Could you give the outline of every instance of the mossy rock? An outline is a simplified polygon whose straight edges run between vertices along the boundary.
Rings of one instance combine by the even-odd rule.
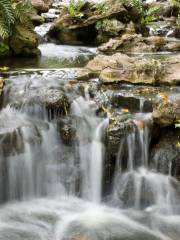
[[[14,32],[10,40],[10,46],[15,54],[18,55],[39,55],[39,50],[37,49],[38,45],[38,37],[36,33],[31,29],[22,25],[18,24],[20,25],[16,25],[15,28]]]
[[[3,43],[5,42],[0,42],[0,59],[2,57],[9,56],[11,53],[10,49],[8,45],[9,44]]]

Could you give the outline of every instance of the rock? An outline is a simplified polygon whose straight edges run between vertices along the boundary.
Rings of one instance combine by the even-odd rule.
[[[31,0],[31,2],[34,8],[40,12],[47,12],[49,9],[53,1],[51,0]]]
[[[4,81],[2,77],[0,77],[0,96],[1,96],[3,91]]]
[[[179,159],[180,153],[180,128],[175,128],[177,129],[167,129],[169,130],[163,129],[161,135],[161,136],[158,142],[155,144],[151,150],[150,162],[151,162],[152,167],[156,168],[158,171],[164,174],[171,174],[172,176],[180,178],[180,157]]]
[[[75,128],[73,128],[71,119],[67,118],[66,119],[62,119],[59,121],[58,122],[58,126],[61,138],[61,140],[62,140],[64,144],[71,145],[76,136],[76,132]]]
[[[165,92],[165,94],[161,94],[159,99],[156,100],[153,105],[153,111],[152,115],[154,122],[163,127],[167,126],[172,125],[178,120],[180,119],[180,108],[179,110],[180,102],[180,96],[178,92],[175,95],[175,93],[171,95],[169,94],[168,96]]]
[[[99,21],[106,21],[110,22],[106,19],[116,19],[111,25],[111,30],[108,26],[108,32],[113,31],[120,31],[123,25],[119,21],[125,19],[125,15],[128,19],[128,13],[125,9],[120,1],[116,0],[108,0],[105,4],[104,11],[100,12],[95,4],[93,5],[87,2],[84,6],[81,13],[82,14],[82,18],[75,16],[71,16],[65,8],[61,13],[59,17],[53,24],[49,32],[49,35],[58,39],[61,43],[68,44],[89,44],[95,42],[98,35],[98,31],[96,27]],[[118,18],[118,22],[117,20],[116,18]],[[88,37],[91,36],[91,38]]]
[[[29,29],[26,27],[22,25],[17,25],[16,24],[14,33],[12,36],[10,40],[10,46],[15,54],[17,55],[30,56],[38,56],[40,53],[39,49],[37,48],[38,46],[38,38],[36,34],[33,30]]]
[[[33,94],[35,94],[33,98],[33,96],[31,96],[31,102],[34,104],[39,104],[44,106],[48,109],[58,114],[67,114],[70,104],[68,99],[64,92],[60,90],[54,89],[49,89],[43,88],[45,89],[39,89]]]
[[[125,66],[118,69],[114,69],[109,67],[103,70],[100,75],[100,80],[104,83],[123,82],[129,82],[135,84],[150,84],[154,85],[162,75],[162,68],[161,63],[155,60],[148,60],[144,59],[136,62],[131,66],[130,65],[129,69],[125,67]]]
[[[173,85],[179,85],[180,83],[180,56],[179,54],[174,56],[167,58],[164,65],[165,73],[164,78],[160,79],[160,84]]]
[[[14,156],[20,153],[23,153],[25,149],[25,143],[27,142],[31,144],[32,145],[36,145],[41,143],[41,135],[39,131],[39,129],[46,129],[48,126],[40,121],[32,121],[26,116],[7,106],[7,107],[2,110],[0,116],[0,142],[1,140],[0,152],[1,160],[5,157],[12,156]]]
[[[0,58],[6,57],[10,55],[11,55],[11,51],[9,46],[8,43],[3,41],[2,43],[0,40]]]
[[[38,26],[44,23],[45,21],[45,19],[43,17],[36,14],[34,14],[31,16],[31,20],[34,26]]]
[[[154,46],[154,50],[157,51],[158,51],[162,50],[167,43],[168,42],[166,38],[159,36],[149,36],[151,37],[146,37],[148,38],[144,39],[146,43],[147,44],[153,46]]]
[[[134,59],[127,56],[127,55],[119,53],[117,53],[111,56],[103,55],[100,55],[102,54],[96,56],[93,60],[89,61],[89,62],[86,66],[86,68],[94,72],[100,73],[100,72],[108,67],[114,68],[114,69],[118,68],[117,69],[124,66],[125,67],[130,67],[134,63]]]
[[[111,116],[109,120],[109,124],[107,130],[107,142],[108,154],[115,155],[118,153],[119,147],[124,137],[133,132],[135,125],[129,114],[118,115],[116,114],[115,116]]]
[[[123,23],[114,18],[115,19],[105,19],[101,20],[96,23],[96,29],[98,30],[98,34],[97,39],[98,43],[103,43],[108,41],[110,37],[115,37],[119,35],[126,30],[126,25]]]
[[[164,48],[166,49],[164,50],[171,51],[175,52],[180,50],[180,41],[176,41],[178,42],[170,42],[167,44],[166,45]]]
[[[155,84],[162,76],[163,72],[163,68],[161,64],[158,60],[150,59],[143,59],[131,58],[126,55],[120,53],[116,53],[116,54],[109,56],[103,55],[99,55],[89,62],[86,67],[87,68],[95,72],[99,72],[100,74],[99,78],[103,83],[126,82],[137,84],[141,83],[144,84]]]
[[[113,39],[110,39],[109,42],[106,43],[97,48],[99,52],[101,52],[105,53],[118,51],[125,52],[129,52],[127,53],[134,52],[138,53],[141,52],[152,52],[156,51],[156,47],[152,45],[146,43],[145,38],[141,37],[143,36],[139,34],[133,34],[125,33],[127,34],[123,34],[122,37]]]

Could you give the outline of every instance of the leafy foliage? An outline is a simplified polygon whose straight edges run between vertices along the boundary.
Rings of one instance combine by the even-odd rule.
[[[134,8],[140,16],[141,18],[141,24],[144,25],[145,25],[155,20],[155,15],[157,12],[159,8],[158,6],[152,6],[154,7],[148,6],[148,7],[144,5],[143,0],[124,0],[124,3],[128,6]]]
[[[86,4],[86,0],[70,0],[70,2],[67,8],[68,12],[71,17],[79,18],[83,17],[83,13],[81,11],[85,4]]]
[[[175,6],[179,8],[180,8],[180,0],[171,0],[173,6]]]
[[[106,12],[108,8],[108,7],[105,3],[105,2],[101,3],[97,3],[96,6],[96,10],[98,14],[102,14]]]
[[[29,19],[29,15],[32,11],[33,9],[31,5],[29,0],[0,0],[0,38],[4,39],[9,37],[12,33],[12,32],[15,22],[19,22],[25,24],[25,25],[30,23]]]
[[[3,38],[3,39],[8,37],[11,31],[11,28],[15,21],[15,17],[14,10],[12,6],[12,4],[10,0],[1,0],[0,3],[0,37]]]

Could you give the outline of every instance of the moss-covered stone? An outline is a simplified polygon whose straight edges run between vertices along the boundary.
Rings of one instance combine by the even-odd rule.
[[[8,44],[1,41],[0,42],[0,59],[2,57],[9,56],[11,52],[9,47]]]
[[[11,38],[10,39],[10,46],[15,54],[18,55],[39,55],[39,50],[37,49],[38,45],[38,38],[36,34],[33,30],[26,27],[21,24],[19,24],[15,26],[15,29],[13,34]]]

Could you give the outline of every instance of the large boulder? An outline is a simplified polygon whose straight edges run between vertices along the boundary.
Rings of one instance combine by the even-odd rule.
[[[163,78],[160,80],[161,84],[172,85],[180,85],[180,54],[173,56],[168,58],[167,60],[166,58],[165,65],[165,70],[166,72],[164,78]]]
[[[150,59],[145,59],[131,58],[126,55],[119,53],[117,53],[111,56],[101,55],[100,55],[96,57],[88,63],[86,67],[91,70],[100,73],[100,80],[104,83],[127,82],[135,84],[156,84],[157,81],[162,77],[163,73],[163,68],[161,64],[158,60]]]
[[[121,1],[115,0],[108,0],[102,8],[98,7],[98,5],[87,2],[82,8],[77,15],[71,15],[67,9],[62,10],[60,15],[58,19],[54,22],[49,32],[49,35],[58,39],[61,43],[70,44],[80,44],[84,43],[86,44],[93,43],[97,41],[98,33],[102,33],[102,27],[105,26],[105,30],[103,27],[103,32],[107,33],[107,35],[115,34],[116,36],[120,32],[125,29],[125,25],[123,25],[122,21],[127,21],[127,19],[130,19],[128,11],[124,7]]]
[[[120,37],[119,37],[112,39],[111,39],[106,43],[102,45],[98,48],[99,52],[105,53],[112,52],[120,51],[123,52],[153,52],[157,51],[157,47],[153,45],[151,45],[147,43],[145,38],[140,34],[137,34],[127,33],[125,34],[124,34]]]
[[[38,48],[38,38],[36,34],[33,30],[26,27],[21,24],[19,24],[15,26],[15,29],[13,34],[11,38],[10,39],[10,46],[13,51],[16,55],[31,56],[36,56],[40,54],[40,52]]]
[[[53,1],[51,0],[31,0],[31,2],[34,8],[40,12],[47,12],[49,9]]]
[[[164,94],[160,94],[160,98],[157,98],[153,105],[153,111],[152,115],[154,122],[163,127],[164,127],[175,124],[176,121],[180,119],[180,107],[179,109],[180,103],[179,88],[178,88],[176,93],[172,94],[173,95],[169,94],[169,95],[165,93]]]
[[[107,130],[107,142],[108,154],[115,155],[117,154],[120,146],[120,143],[123,141],[124,137],[128,135],[133,132],[135,128],[135,124],[128,113],[126,114],[122,114],[120,115],[116,114],[115,116],[111,116],[109,120],[109,124]]]

